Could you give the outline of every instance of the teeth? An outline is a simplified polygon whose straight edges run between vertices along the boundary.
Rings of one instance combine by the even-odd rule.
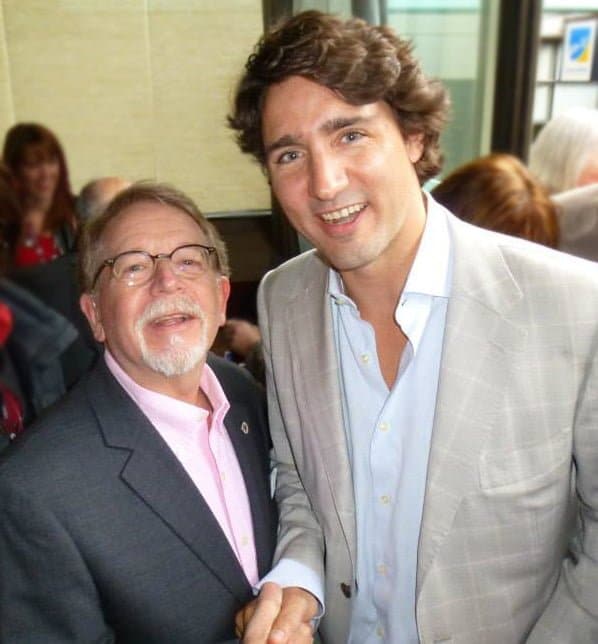
[[[322,219],[327,222],[338,221],[338,220],[347,218],[352,215],[359,212],[365,208],[365,204],[355,204],[337,210],[321,214]]]
[[[178,314],[174,314],[170,315],[164,316],[158,318],[154,321],[156,324],[160,324],[166,322],[179,320],[184,321],[186,321],[189,317],[188,315],[184,314],[176,315]]]

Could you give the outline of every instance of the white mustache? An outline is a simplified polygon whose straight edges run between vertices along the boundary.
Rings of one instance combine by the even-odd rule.
[[[204,312],[200,305],[189,298],[185,296],[175,296],[177,297],[163,298],[149,303],[136,323],[136,328],[139,330],[146,324],[158,318],[173,314],[180,314],[193,316],[201,320],[204,320]]]

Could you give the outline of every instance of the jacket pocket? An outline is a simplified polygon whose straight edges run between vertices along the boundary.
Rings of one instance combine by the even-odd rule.
[[[571,460],[571,428],[567,427],[549,438],[522,446],[514,450],[501,450],[483,453],[480,459],[479,469],[480,483],[482,489],[488,491],[513,486],[531,489],[545,485],[547,479],[550,479],[552,473]]]

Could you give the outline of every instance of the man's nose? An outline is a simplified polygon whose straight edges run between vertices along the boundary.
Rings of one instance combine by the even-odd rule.
[[[177,274],[174,269],[171,259],[168,257],[158,257],[155,261],[155,266],[154,273],[152,277],[152,289],[157,289],[162,291],[175,289],[179,287],[181,278]]]
[[[341,159],[332,154],[319,154],[313,156],[310,161],[310,192],[312,196],[320,200],[325,201],[332,200],[347,186],[348,182],[346,171]]]

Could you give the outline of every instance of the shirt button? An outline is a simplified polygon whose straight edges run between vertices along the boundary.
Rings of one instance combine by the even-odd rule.
[[[241,546],[245,547],[248,545],[249,541],[248,537],[245,534],[241,539]]]
[[[382,422],[381,424],[380,422],[379,429],[380,431],[384,432],[388,431],[390,426],[389,425],[387,422]]]
[[[384,505],[386,505],[390,503],[390,496],[386,495],[382,495],[380,498],[380,502]]]
[[[383,638],[385,637],[385,632],[383,627],[382,626],[378,626],[376,629],[376,633],[378,637]]]
[[[361,354],[361,359],[362,363],[366,364],[369,363],[370,358],[369,355],[370,354],[365,353],[363,354]]]
[[[385,576],[387,573],[387,566],[384,564],[378,564],[376,568],[378,574]]]

